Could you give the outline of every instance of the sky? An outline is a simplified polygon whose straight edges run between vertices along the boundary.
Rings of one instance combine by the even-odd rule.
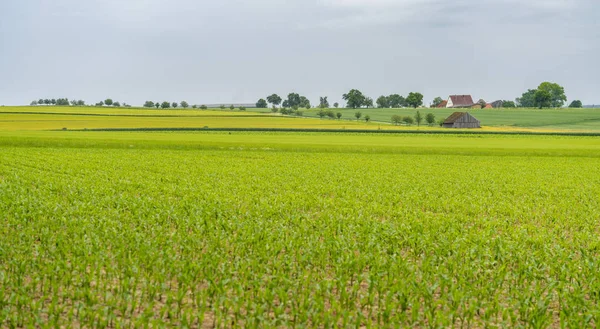
[[[474,99],[512,100],[546,80],[563,85],[569,100],[580,99],[585,104],[600,104],[600,0],[41,0],[0,0],[0,104],[9,105],[29,104],[33,99],[66,97],[94,103],[107,98],[139,106],[145,101],[187,101],[191,104],[252,103],[273,93],[283,96],[296,91],[316,104],[320,96],[328,96],[330,102],[342,102],[341,95],[352,89],[358,89],[374,99],[381,95],[422,92],[428,105],[437,95],[446,98],[451,94],[472,94]]]

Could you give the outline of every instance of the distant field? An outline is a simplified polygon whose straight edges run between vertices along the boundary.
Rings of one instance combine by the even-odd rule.
[[[202,128],[206,126],[210,128],[272,128],[307,129],[415,129],[417,125],[409,126],[392,126],[390,120],[392,115],[414,116],[416,109],[331,109],[342,114],[342,120],[319,119],[317,115],[318,109],[304,110],[304,117],[291,117],[271,113],[269,109],[251,109],[247,111],[214,109],[210,110],[189,109],[185,110],[157,110],[136,108],[72,107],[36,106],[38,107],[0,107],[0,130],[28,130],[118,128]],[[553,132],[557,131],[576,132],[600,132],[600,109],[490,109],[488,110],[468,110],[480,120],[485,130],[496,131],[532,131]],[[436,120],[443,119],[456,110],[449,109],[419,109],[423,115],[430,112],[436,114]],[[359,122],[353,117],[356,111],[362,112],[363,116],[370,115],[372,122],[366,123],[362,118]],[[423,125],[419,129],[438,129],[439,127],[428,128]]]

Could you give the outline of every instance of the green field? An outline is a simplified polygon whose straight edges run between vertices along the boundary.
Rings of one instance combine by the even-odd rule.
[[[165,328],[383,328],[494,328],[596,327],[600,322],[600,137],[469,134],[408,134],[296,132],[182,131],[71,131],[77,127],[168,127],[176,122],[192,126],[215,119],[224,124],[257,124],[270,120],[285,128],[297,121],[320,128],[327,120],[277,117],[214,111],[164,113],[116,109],[90,116],[70,109],[62,114],[0,114],[0,280],[0,328]],[[67,132],[59,129],[70,121]]]
[[[251,109],[247,111],[214,109],[208,110],[189,109],[185,110],[164,110],[93,107],[24,106],[22,107],[0,107],[0,130],[42,130],[63,129],[132,128],[243,128],[248,127],[263,128],[310,129],[342,129],[393,130],[416,129],[417,125],[409,126],[393,126],[390,122],[392,115],[414,116],[416,109],[361,109],[363,116],[370,115],[372,122],[356,121],[354,115],[357,110],[351,109],[331,109],[342,114],[342,120],[318,119],[318,109],[303,110],[303,117],[285,116],[271,113],[269,109]],[[482,109],[484,110],[469,110],[482,122],[483,130],[498,131],[584,132],[600,132],[600,109]],[[430,112],[435,114],[437,120],[446,118],[456,109],[419,109],[423,115]],[[417,129],[440,129],[438,127],[426,127],[423,125]]]

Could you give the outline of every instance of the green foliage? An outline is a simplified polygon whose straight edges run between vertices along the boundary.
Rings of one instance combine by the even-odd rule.
[[[425,121],[426,121],[428,125],[432,126],[435,122],[435,115],[432,113],[427,113],[425,117]]]
[[[220,105],[220,109],[223,110],[225,109],[225,105],[221,104],[223,105]]]
[[[373,99],[369,97],[366,97],[364,102],[364,106],[367,108],[374,107]]]
[[[362,113],[360,111],[356,111],[358,112],[355,112],[354,116],[356,117],[357,121],[362,117]]]
[[[163,109],[167,109],[171,107],[171,104],[169,102],[165,101],[161,103],[161,108]]]
[[[241,111],[246,111],[246,107],[242,106],[240,106],[239,109]]]
[[[445,100],[440,97],[436,97],[433,101],[432,103],[433,107],[436,107],[444,101]]]
[[[104,104],[108,106],[112,106],[113,104],[113,100],[110,98],[106,98],[108,99],[104,100]]]
[[[339,107],[339,103],[337,102],[336,102],[333,104],[335,108],[338,108]]]
[[[193,105],[192,106],[193,109],[197,109],[199,107],[195,104]]]
[[[409,116],[405,116],[402,118],[402,122],[403,122],[408,125],[411,125],[416,121],[412,118],[414,117]]]
[[[416,92],[410,92],[406,99],[406,104],[411,107],[416,108],[422,105],[424,96],[420,93]]]
[[[174,108],[176,108],[180,105],[176,102],[174,102],[170,105]]]
[[[378,97],[376,101],[376,103],[378,108],[388,108],[390,107],[388,99],[388,97],[381,95],[383,96]]]
[[[534,97],[535,101],[535,106],[540,108],[541,109],[545,107],[551,107],[552,105],[552,96],[549,91],[543,90],[537,90]]]
[[[523,93],[521,97],[516,99],[516,102],[520,108],[521,107],[531,108],[536,106],[535,95],[537,90],[535,89],[529,89],[527,92]]]
[[[506,100],[504,101],[503,102],[502,107],[507,108],[515,108],[516,106],[515,102],[514,101],[510,101]]]
[[[372,118],[368,115],[367,114],[364,118],[366,122],[369,122],[371,119]]]
[[[258,108],[267,108],[268,106],[267,102],[266,100],[261,98],[257,101],[256,106]]]
[[[338,112],[337,111],[336,116],[338,120],[342,118],[342,113]]]
[[[121,106],[120,102],[117,101],[113,103],[113,106],[116,107],[121,107]]]
[[[201,105],[200,108],[200,109],[204,110],[207,110],[207,106],[205,105]]]
[[[154,104],[157,109],[161,106],[160,102],[156,101],[158,102],[154,102],[156,103]]]
[[[230,105],[229,109],[232,110],[236,109],[234,108],[236,107],[232,104],[233,105]]]
[[[153,101],[146,101],[143,106],[147,108],[153,108],[155,105]]]
[[[421,111],[417,111],[414,117],[415,121],[416,122],[419,127],[420,125],[423,121],[423,117],[420,112]]]
[[[402,116],[398,115],[393,115],[391,118],[391,122],[395,125],[400,125],[398,124],[402,123]]]
[[[267,97],[267,101],[275,106],[281,104],[282,100],[282,99],[279,95],[275,94],[273,94]]]
[[[550,106],[557,108],[562,107],[567,100],[565,93],[564,88],[556,83],[547,82],[543,82],[538,87],[538,91],[546,91],[550,96]]]
[[[404,107],[407,103],[406,104],[406,99],[402,96],[398,94],[392,94],[387,97],[388,106],[392,108],[399,108]]]
[[[582,102],[579,100],[574,100],[574,102],[573,100],[569,106],[569,108],[582,108],[583,106]]]
[[[187,109],[189,107],[189,103],[185,101],[181,101],[180,104],[182,108]]]
[[[320,102],[319,107],[323,109],[325,108],[329,108],[329,106],[328,97],[324,96],[326,97],[320,97]]]
[[[353,89],[348,92],[348,93],[343,95],[342,97],[347,103],[347,107],[350,108],[356,109],[361,107],[365,104],[366,98],[359,90]]]

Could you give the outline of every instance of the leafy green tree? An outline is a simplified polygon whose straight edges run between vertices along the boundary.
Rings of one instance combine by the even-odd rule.
[[[516,99],[516,103],[517,103],[519,107],[523,107],[528,108],[536,107],[535,94],[537,90],[535,89],[529,89],[527,92],[523,93],[521,97]]]
[[[338,120],[341,119],[342,115],[342,113],[338,112],[337,111],[336,116]]]
[[[419,127],[420,125],[421,124],[423,120],[423,116],[421,115],[420,111],[417,111],[414,117],[415,121]]]
[[[374,103],[372,98],[368,97],[366,97],[364,102],[364,106],[366,106],[366,108],[374,107]]]
[[[170,108],[171,104],[169,102],[165,101],[161,103],[161,108],[166,109]]]
[[[222,110],[226,109],[225,108],[225,105],[221,105],[220,108]]]
[[[300,98],[300,103],[295,106],[305,108],[310,110],[311,106],[310,102],[306,97],[302,96]]]
[[[49,99],[45,99],[44,102],[44,104],[49,105],[51,104],[51,100]]]
[[[116,101],[118,102],[114,102],[113,105],[115,107],[120,107],[121,106],[120,102]]]
[[[432,105],[434,106],[432,107],[436,107],[444,101],[441,97],[436,97],[433,101]]]
[[[143,106],[149,108],[153,108],[155,106],[154,102],[150,101],[146,101]]]
[[[432,113],[427,113],[425,117],[425,122],[426,120],[427,124],[431,126],[432,125],[435,123],[435,115]]]
[[[333,111],[329,110],[326,111],[328,117],[331,119],[335,119],[335,113]]]
[[[414,123],[414,119],[413,118],[409,116],[406,116],[402,118],[402,120],[405,124],[410,125],[412,125]]]
[[[183,102],[180,102],[181,107],[185,109],[189,107],[189,104],[185,101],[181,101]]]
[[[240,106],[239,109],[241,111],[246,111],[246,107],[242,106]]]
[[[402,117],[399,115],[393,115],[391,118],[391,122],[395,125],[399,125],[402,121]]]
[[[78,100],[77,103],[78,106],[85,106],[85,101],[83,100]]]
[[[376,103],[378,108],[388,108],[390,107],[388,97],[382,95],[377,98]]]
[[[583,106],[582,102],[579,100],[575,100],[570,103],[569,108],[582,108]]]
[[[56,99],[51,99],[51,103],[52,105],[56,105]]]
[[[108,106],[112,106],[113,104],[113,100],[109,98],[107,98],[104,102],[104,104]]]
[[[421,93],[415,92],[410,92],[406,99],[406,103],[410,106],[414,108],[416,108],[422,105],[423,103],[423,96]]]
[[[284,100],[282,104],[283,109],[284,108],[286,108],[290,107],[288,100]]]
[[[261,98],[257,101],[256,106],[258,108],[267,108],[268,106],[267,102],[266,100]]]
[[[70,102],[72,106],[76,106],[77,104],[77,100],[71,100]]]
[[[35,106],[39,103],[37,102],[39,101],[35,100],[31,102],[30,105],[31,106]]]
[[[176,102],[174,102],[170,105],[174,108],[177,108],[179,104]]]
[[[284,107],[288,107],[301,106],[301,96],[297,93],[292,93],[288,94],[287,102],[287,106],[284,105]]]
[[[206,105],[202,105],[201,104],[200,109],[205,110],[207,109],[207,106]]]
[[[44,99],[39,99],[37,102],[37,104],[42,105],[44,104]]]
[[[405,105],[405,101],[404,97],[398,94],[392,94],[387,97],[389,107],[394,108],[400,108],[404,106]]]
[[[353,89],[348,92],[348,93],[343,95],[342,97],[347,103],[347,107],[356,109],[361,107],[364,105],[366,98],[359,90]]]
[[[320,102],[319,107],[322,108],[329,108],[330,104],[329,106],[328,97],[326,96],[324,97],[320,97]]]
[[[358,112],[355,112],[355,116],[357,120],[357,121],[362,117],[362,113],[360,111],[356,111]]]
[[[339,103],[337,102],[336,102],[333,104],[335,108],[338,108],[339,107]]]
[[[277,113],[279,111],[277,107],[274,105],[273,105],[271,109],[271,110],[273,113]]]
[[[503,101],[502,107],[507,108],[515,108],[516,106],[515,102],[513,101]]]
[[[273,94],[267,97],[267,101],[275,106],[277,106],[282,103],[282,99],[279,95],[275,94]]]
[[[567,100],[565,93],[564,88],[556,83],[544,82],[539,85],[538,90],[542,90],[547,92],[551,95],[551,100],[550,102],[552,107],[559,108],[557,107],[562,107]]]
[[[192,106],[193,109],[197,109],[199,107],[195,104],[193,105]]]
[[[545,90],[537,90],[535,94],[535,106],[541,109],[545,107],[551,107],[552,105],[552,97],[551,93]]]
[[[235,108],[233,104],[231,105],[230,105],[229,109],[232,110],[236,109]]]
[[[369,122],[371,118],[370,117],[369,115],[366,115],[364,118],[367,123]]]
[[[160,102],[156,101],[158,102],[155,102],[154,106],[155,106],[157,110],[161,105]]]
[[[317,114],[321,120],[322,119],[326,116],[326,111],[323,109],[319,109],[318,113],[317,111]]]

